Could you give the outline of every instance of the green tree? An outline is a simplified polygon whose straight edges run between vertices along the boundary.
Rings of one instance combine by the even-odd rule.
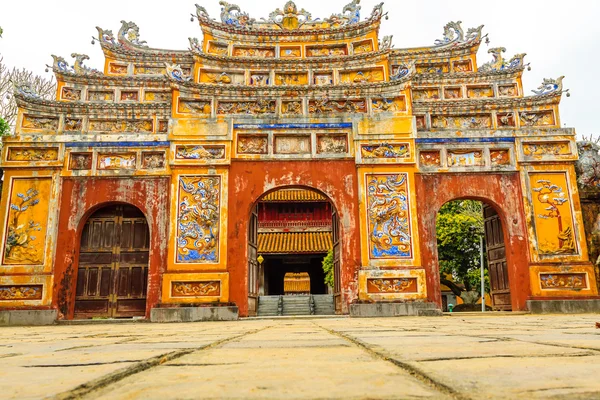
[[[0,136],[5,136],[10,134],[10,126],[0,115]]]
[[[451,288],[455,294],[459,294],[461,290],[455,283],[461,283],[467,291],[474,289],[478,290],[480,286],[480,237],[484,235],[484,229],[483,206],[481,202],[470,200],[459,200],[446,203],[441,208],[438,214],[436,228],[437,233],[438,255],[441,279],[442,283]],[[447,275],[452,275],[452,281],[445,279]]]
[[[334,287],[334,268],[333,251],[334,250],[330,249],[327,254],[324,258],[322,262],[323,270],[325,274],[324,283],[330,287]]]

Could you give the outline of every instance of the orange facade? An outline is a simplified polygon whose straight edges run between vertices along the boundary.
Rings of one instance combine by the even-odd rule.
[[[341,13],[317,20],[290,1],[262,21],[223,1],[220,20],[212,19],[200,5],[195,13],[203,39],[189,38],[189,50],[163,50],[147,47],[135,23],[123,21],[118,33],[98,28],[98,39],[105,56],[103,72],[84,66],[87,56],[75,53],[73,65],[55,55],[53,68],[58,84],[56,100],[41,99],[26,86],[18,86],[15,95],[19,108],[15,137],[5,137],[1,163],[5,173],[0,218],[3,223],[0,307],[8,309],[56,308],[62,318],[73,318],[77,298],[101,299],[112,308],[131,299],[132,291],[145,296],[147,319],[155,307],[210,306],[238,306],[241,317],[256,313],[255,295],[259,292],[258,255],[303,247],[314,253],[333,249],[337,272],[334,291],[337,313],[349,313],[352,303],[427,302],[441,307],[439,272],[435,239],[435,215],[445,202],[460,198],[485,201],[496,212],[506,252],[507,308],[525,310],[530,299],[590,299],[598,295],[596,276],[588,257],[574,166],[577,156],[574,129],[560,127],[559,104],[563,91],[563,77],[545,80],[531,97],[523,92],[524,53],[504,59],[505,48],[489,49],[491,61],[477,63],[483,26],[464,31],[460,22],[449,22],[431,46],[405,49],[392,46],[392,38],[377,36],[384,12],[381,3],[367,16],[361,16],[360,0],[353,0]],[[282,232],[254,232],[255,206],[261,201],[327,201],[332,220],[326,232],[285,233],[289,248],[280,243]],[[136,246],[123,238],[128,225],[144,218],[149,240]],[[133,217],[94,212],[125,203],[142,213]],[[95,232],[85,250],[80,252],[83,232]],[[112,228],[113,240],[102,229],[90,230],[93,223]],[[144,290],[134,289],[134,279],[146,279]]]

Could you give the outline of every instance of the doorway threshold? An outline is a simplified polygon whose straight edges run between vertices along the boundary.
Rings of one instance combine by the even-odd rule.
[[[137,317],[131,318],[108,318],[86,319],[60,320],[56,321],[58,325],[91,325],[114,324],[121,324],[144,323],[150,323],[149,319]]]
[[[330,319],[349,318],[349,315],[345,314],[335,315],[297,315],[275,316],[261,316],[245,317],[241,317],[240,320],[278,320],[301,319]]]

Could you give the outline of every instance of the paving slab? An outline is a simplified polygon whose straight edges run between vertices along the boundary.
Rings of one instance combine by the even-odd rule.
[[[229,322],[207,322],[176,324],[126,324],[62,325],[42,327],[0,327],[0,398],[5,399],[226,399],[419,399],[600,399],[600,329],[595,328],[599,315],[469,315],[461,316],[354,319],[344,318],[258,319]]]

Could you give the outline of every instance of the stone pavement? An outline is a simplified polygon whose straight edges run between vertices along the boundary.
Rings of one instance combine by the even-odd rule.
[[[595,329],[595,322],[600,322],[600,315],[539,315],[480,316],[456,314],[442,317],[407,317],[380,319],[252,319],[233,322],[213,322],[178,324],[115,323],[107,324],[0,328],[0,399],[76,398],[105,399],[489,399],[600,399],[600,329]]]

